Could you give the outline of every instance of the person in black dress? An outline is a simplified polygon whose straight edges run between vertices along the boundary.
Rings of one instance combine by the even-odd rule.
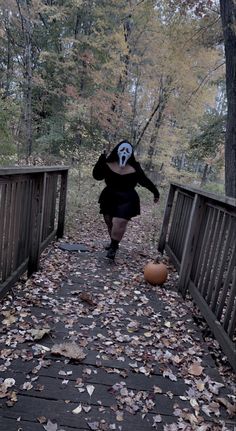
[[[114,260],[119,244],[125,232],[129,220],[134,217],[140,214],[140,200],[135,188],[138,183],[153,193],[154,197],[154,202],[158,202],[159,198],[159,192],[155,185],[148,178],[145,174],[140,165],[135,159],[132,145],[127,141],[121,141],[112,151],[108,157],[103,152],[100,156],[93,169],[93,177],[97,180],[105,180],[106,186],[103,190],[99,198],[100,208],[100,213],[103,214],[111,240],[110,244],[107,248],[107,258]]]

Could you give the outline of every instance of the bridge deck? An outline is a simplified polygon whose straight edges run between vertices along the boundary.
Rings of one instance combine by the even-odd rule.
[[[181,299],[173,288],[177,275],[173,272],[165,287],[150,287],[143,280],[142,269],[148,258],[136,247],[129,251],[121,247],[116,264],[109,264],[99,248],[89,246],[89,252],[75,253],[63,251],[56,247],[43,261],[42,270],[25,283],[19,284],[14,290],[15,296],[12,301],[4,300],[2,310],[1,363],[0,368],[2,378],[0,388],[1,407],[0,412],[0,431],[31,431],[114,430],[118,431],[189,430],[223,430],[220,421],[225,421],[228,429],[233,430],[233,420],[229,411],[233,404],[230,389],[223,383],[200,331],[192,319],[190,306]],[[59,354],[52,354],[52,346],[65,342],[70,344]],[[84,359],[69,359],[72,355],[84,355]],[[228,402],[229,409],[223,406]],[[73,343],[80,347],[79,351]]]

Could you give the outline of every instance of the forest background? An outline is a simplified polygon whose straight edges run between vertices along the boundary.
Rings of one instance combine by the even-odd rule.
[[[134,144],[137,156],[149,177],[166,190],[170,180],[207,188],[216,192],[224,193],[224,158],[227,112],[224,33],[222,29],[222,6],[219,1],[167,0],[47,0],[0,0],[1,21],[0,26],[0,165],[31,164],[69,164],[77,186],[91,175],[91,167],[104,147],[108,151],[122,139],[127,139]],[[235,8],[234,0],[226,0],[231,6]]]

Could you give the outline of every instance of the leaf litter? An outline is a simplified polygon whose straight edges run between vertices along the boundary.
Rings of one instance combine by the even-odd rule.
[[[221,417],[232,418],[235,413],[234,404],[235,400],[233,390],[228,389],[227,384],[215,380],[207,374],[206,349],[191,319],[193,305],[189,302],[184,302],[175,289],[177,274],[167,261],[171,273],[166,288],[150,287],[143,280],[142,269],[147,260],[156,257],[156,248],[146,241],[126,242],[126,250],[119,252],[116,266],[109,266],[99,257],[103,227],[95,233],[89,216],[83,220],[84,228],[80,231],[78,241],[87,243],[93,251],[86,260],[62,251],[55,244],[51,254],[43,260],[42,269],[31,278],[15,287],[15,299],[5,299],[2,310],[1,360],[0,369],[6,376],[0,382],[0,396],[12,407],[17,401],[18,392],[38,390],[44,396],[45,385],[39,383],[34,387],[33,380],[29,378],[20,385],[8,373],[14,365],[14,361],[18,360],[28,363],[35,361],[31,371],[32,376],[40,376],[43,369],[53,367],[59,360],[60,366],[58,373],[67,383],[63,386],[73,386],[80,394],[87,393],[89,398],[70,411],[73,415],[85,416],[85,421],[91,430],[123,430],[122,426],[126,423],[126,415],[139,415],[144,424],[148,415],[152,413],[151,428],[158,428],[161,422],[164,431],[185,430],[228,430]],[[100,371],[117,379],[116,383],[110,384],[104,380],[114,403],[108,408],[99,403],[99,387],[93,385],[94,370]],[[74,375],[65,368],[70,361],[85,362],[90,351],[96,352],[96,364],[84,367],[81,376]],[[144,390],[129,387],[124,379],[131,377],[135,380],[135,375],[150,381],[150,389]],[[159,396],[172,402],[172,424],[167,424],[165,411],[159,410]],[[54,420],[43,415],[36,418],[43,426],[46,431],[63,431]],[[150,235],[150,229],[140,219],[132,225],[132,238],[139,238],[138,232],[144,231],[144,238]],[[91,398],[95,399],[101,415],[109,409],[114,415],[110,422],[98,417],[94,420]],[[172,385],[182,382],[186,388],[181,394],[174,385],[172,390],[167,389],[165,381]],[[63,324],[64,340],[57,339],[57,328]],[[146,208],[145,220],[150,222],[150,209]],[[76,400],[65,398],[65,405]],[[37,344],[43,337],[45,345]],[[56,363],[51,354],[59,358]],[[34,309],[39,309],[40,313],[34,314]],[[112,361],[113,366],[107,366],[108,361]],[[85,323],[80,323],[80,319],[86,319]]]

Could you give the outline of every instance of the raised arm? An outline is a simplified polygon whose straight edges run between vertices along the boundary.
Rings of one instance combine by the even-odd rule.
[[[159,199],[160,194],[157,188],[154,184],[146,175],[141,167],[139,163],[137,163],[137,167],[136,168],[138,175],[138,183],[142,186],[146,188],[151,192],[153,193],[155,202],[156,201],[160,200]]]
[[[106,155],[105,153],[102,153],[100,156],[93,169],[93,172],[92,172],[94,179],[99,180],[103,180],[104,178],[105,173]]]

